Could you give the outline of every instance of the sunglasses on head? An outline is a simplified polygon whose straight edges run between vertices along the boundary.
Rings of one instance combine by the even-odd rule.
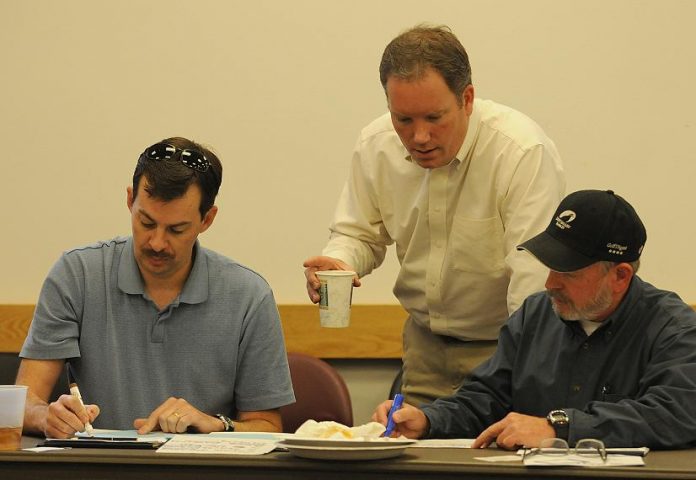
[[[200,152],[196,150],[185,149],[181,149],[166,143],[157,143],[146,149],[143,153],[145,157],[151,160],[157,160],[170,159],[178,152],[180,152],[180,159],[183,164],[192,169],[202,172],[206,172],[210,166],[210,164],[206,157]]]

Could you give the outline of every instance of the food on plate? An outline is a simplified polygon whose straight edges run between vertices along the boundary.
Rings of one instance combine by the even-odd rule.
[[[296,430],[295,435],[305,437],[325,439],[346,440],[366,440],[379,438],[385,430],[384,426],[376,422],[371,422],[359,426],[349,427],[339,423],[331,421],[324,421],[318,422],[314,420],[307,420]]]

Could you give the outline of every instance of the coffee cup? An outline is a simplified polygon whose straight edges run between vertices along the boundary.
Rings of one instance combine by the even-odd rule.
[[[327,270],[323,271],[317,271],[316,274],[320,282],[319,292],[320,296],[319,306],[320,310],[320,323],[322,327],[335,328],[344,328],[349,326],[350,322],[350,310],[352,298],[353,279],[356,274],[352,271],[332,270]]]

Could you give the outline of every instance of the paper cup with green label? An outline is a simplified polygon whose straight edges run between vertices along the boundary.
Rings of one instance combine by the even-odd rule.
[[[316,274],[320,282],[319,292],[320,296],[319,306],[320,310],[320,322],[322,327],[335,328],[341,328],[348,327],[350,322],[350,310],[352,298],[353,278],[356,274],[352,271],[332,270],[327,270],[323,271],[317,271]]]

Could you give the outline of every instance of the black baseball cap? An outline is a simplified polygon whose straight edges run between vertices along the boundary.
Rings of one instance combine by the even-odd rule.
[[[569,272],[581,269],[599,261],[624,262],[632,262],[639,259],[646,241],[646,230],[638,215],[630,204],[624,199],[610,190],[582,190],[570,194],[562,200],[546,230],[518,246],[517,250],[525,250],[529,252],[550,269],[559,272]]]

